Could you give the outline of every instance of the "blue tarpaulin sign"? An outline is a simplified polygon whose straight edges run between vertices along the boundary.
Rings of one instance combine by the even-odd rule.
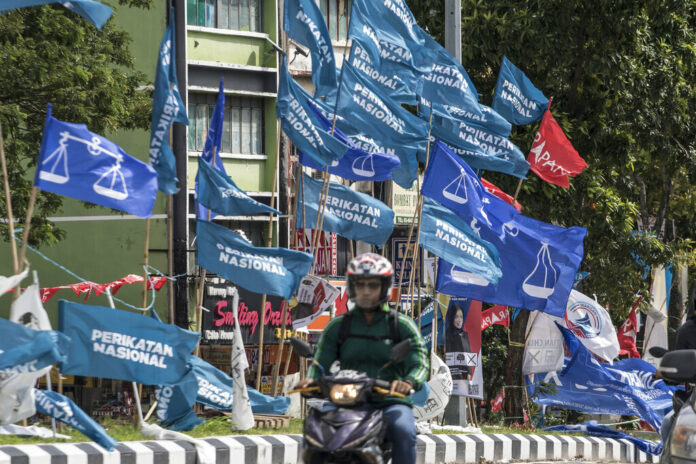
[[[381,247],[392,233],[394,225],[394,212],[382,202],[366,194],[355,191],[343,185],[331,182],[329,186],[325,212],[321,229],[330,232],[334,232],[349,239],[364,241]],[[322,182],[304,174],[303,187],[299,193],[302,206],[297,208],[297,224],[303,224],[313,230],[316,226]]]
[[[301,280],[309,271],[313,259],[311,254],[282,248],[269,248],[255,247],[235,232],[223,226],[209,222],[197,220],[197,248],[196,260],[198,265],[225,278],[230,281],[252,292],[280,296],[289,300],[299,286]]]
[[[50,104],[47,113],[34,185],[43,190],[112,208],[146,218],[151,216],[157,192],[157,175],[153,169],[145,163],[129,155],[117,145],[109,140],[89,131],[86,125],[69,123],[57,120],[51,114]]]
[[[72,339],[67,359],[62,365],[61,372],[72,375],[117,379],[137,382],[146,385],[167,385],[179,382],[188,371],[190,354],[195,347],[199,338],[199,334],[169,324],[165,324],[152,318],[125,311],[98,306],[92,306],[60,300],[59,305],[59,330]]]
[[[35,400],[35,404],[37,412],[56,419],[76,429],[109,451],[113,449],[118,443],[115,439],[108,435],[104,428],[95,421],[81,409],[69,398],[56,392],[36,389],[34,389]]]
[[[510,122],[516,125],[525,125],[541,119],[550,101],[533,84],[525,74],[504,56],[501,65],[493,100],[493,108]]]

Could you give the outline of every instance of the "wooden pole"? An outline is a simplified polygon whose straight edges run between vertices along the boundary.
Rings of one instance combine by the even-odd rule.
[[[11,243],[11,250],[13,262],[13,268],[14,274],[19,274],[21,264],[18,260],[17,248],[15,239],[14,238],[14,223],[12,207],[8,174],[4,149],[4,143],[1,123],[0,125],[0,160],[2,167],[2,171],[4,183],[5,198],[7,211],[8,225],[8,230],[11,237],[10,241]]]
[[[258,361],[256,380],[256,389],[260,392],[261,377],[263,362],[263,358],[265,319],[265,308],[267,299],[267,295],[263,294],[260,312],[261,318],[260,325],[259,344]],[[272,192],[270,202],[271,209],[275,203],[276,185],[278,181],[278,175],[280,151],[280,141],[281,133],[280,118],[277,119],[276,150],[275,163],[273,173]],[[273,213],[269,213],[269,221],[267,241],[268,248],[272,245],[273,231]],[[276,387],[272,386],[272,389]]]
[[[516,190],[514,194],[513,202],[513,206],[514,208],[514,203],[516,202],[524,179],[519,179],[518,186],[517,184]]]
[[[23,232],[22,243],[20,251],[19,260],[18,264],[20,267],[24,263],[26,252],[26,248],[30,230],[31,220],[35,204],[37,193],[38,195],[38,187],[33,186],[30,197],[27,209],[24,229]]]
[[[319,243],[319,232],[323,225],[323,220],[330,183],[330,175],[328,172],[328,165],[327,165],[323,174],[323,179],[322,190],[320,196],[314,230],[317,232],[313,238],[311,252],[314,255],[311,269],[314,274],[314,267],[316,264],[317,256],[316,249]],[[303,200],[304,202],[304,195]]]

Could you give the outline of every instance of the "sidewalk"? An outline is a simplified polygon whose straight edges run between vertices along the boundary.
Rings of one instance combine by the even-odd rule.
[[[572,436],[517,434],[439,434],[418,436],[418,464],[453,463],[478,463],[480,458],[493,462],[509,461],[562,460],[580,459],[625,462],[658,462],[658,457],[639,452],[629,441],[603,438]],[[0,464],[198,464],[196,448],[191,443],[179,441],[143,441],[139,442],[123,442],[111,453],[90,442],[28,445],[10,445],[0,446]],[[302,435],[237,435],[202,439],[205,443],[215,450],[216,464],[294,464],[298,462]]]

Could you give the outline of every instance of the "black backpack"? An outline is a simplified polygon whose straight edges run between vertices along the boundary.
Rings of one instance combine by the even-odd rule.
[[[341,346],[349,338],[357,338],[368,339],[378,341],[390,339],[394,345],[400,341],[401,341],[398,324],[398,314],[396,310],[391,307],[388,314],[389,331],[389,335],[384,336],[357,334],[352,334],[350,331],[352,317],[353,313],[349,311],[342,316],[342,320],[339,327],[338,342],[338,346],[339,358]]]

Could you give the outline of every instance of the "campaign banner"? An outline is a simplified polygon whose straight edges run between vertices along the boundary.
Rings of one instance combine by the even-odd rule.
[[[176,43],[174,30],[175,18],[175,9],[171,7],[169,21],[161,42],[157,62],[154,91],[149,154],[150,164],[157,173],[157,181],[159,190],[166,194],[173,194],[179,192],[175,158],[169,143],[169,134],[171,125],[176,121],[186,125],[189,124],[185,106],[179,92],[175,59],[176,55],[175,47]]]
[[[37,412],[56,419],[74,428],[93,440],[107,450],[110,451],[119,443],[114,439],[108,435],[104,428],[81,409],[69,398],[56,392],[36,389],[34,389],[34,393],[36,408]]]
[[[203,311],[202,324],[202,343],[218,345],[234,345],[235,333],[234,303],[236,298],[240,333],[244,344],[258,344],[263,318],[264,344],[278,344],[275,332],[280,330],[282,323],[282,313],[286,303],[282,297],[267,295],[262,318],[261,313],[262,294],[249,291],[222,278],[216,277],[207,277],[204,289],[203,307],[208,311]],[[292,327],[292,317],[290,311],[286,311],[286,327]]]
[[[403,272],[404,277],[401,285],[409,286],[409,277],[415,264],[417,259],[423,260],[423,248],[416,246],[415,237],[413,237],[409,243],[406,237],[395,237],[391,239],[392,245],[392,263],[394,270],[395,279],[399,279]],[[423,270],[420,266],[413,277],[419,282],[423,281]],[[418,254],[414,253],[416,248],[418,248]]]
[[[281,119],[281,126],[284,132],[295,146],[304,153],[312,158],[314,162],[323,167],[342,157],[348,148],[343,142],[332,136],[322,125],[304,97],[306,93],[288,73],[286,62],[283,58],[279,75],[278,95],[276,107],[277,117]]]
[[[196,257],[197,264],[251,291],[279,296],[289,299],[299,286],[300,281],[308,272],[312,262],[312,256],[306,253],[281,248],[255,247],[235,232],[223,226],[209,222],[197,220],[198,247]]]
[[[0,317],[0,333],[4,335],[0,339],[0,376],[4,377],[16,374],[27,374],[37,372],[46,367],[64,361],[69,354],[71,342],[70,338],[62,333],[50,330],[36,330]]]
[[[232,410],[233,400],[233,379],[226,374],[200,358],[196,356],[192,356],[191,361],[193,373],[196,378],[197,382],[196,402],[217,410],[228,411]]]
[[[580,433],[584,433],[588,435],[602,437],[611,438],[615,440],[625,440],[633,443],[640,450],[646,453],[657,455],[661,455],[664,444],[660,442],[651,441],[635,437],[621,430],[615,430],[603,425],[599,425],[596,421],[592,420],[581,424],[566,424],[548,427],[544,429],[546,431]]]
[[[452,394],[458,396],[465,396],[483,399],[483,382],[481,352],[481,302],[465,298],[451,297],[447,311],[445,329],[445,361],[450,370],[453,382],[453,389]]]
[[[210,120],[206,140],[200,158],[214,169],[226,176],[226,173],[222,159],[218,154],[222,149],[222,139],[224,116],[225,99],[224,92],[224,78],[221,76],[216,103]],[[196,210],[198,219],[207,219],[209,210],[198,201]],[[198,171],[196,174],[194,189],[197,200],[199,196],[199,180],[200,174]],[[210,219],[213,219],[217,214],[210,211]]]
[[[34,185],[42,190],[108,207],[146,218],[151,216],[157,192],[157,174],[153,168],[128,154],[120,147],[111,141],[88,130],[87,125],[62,122],[53,117],[49,103],[47,112],[38,163],[34,181]]]
[[[289,302],[289,307],[292,320],[292,328],[296,329],[308,326],[333,304],[340,293],[339,289],[331,285],[325,280],[315,276],[308,275],[303,278],[296,294]]]
[[[575,277],[583,256],[583,241],[587,229],[580,227],[563,228],[524,216],[504,201],[485,191],[478,178],[468,165],[451,152],[446,146],[438,142],[434,145],[422,189],[423,194],[453,211],[485,240],[499,251],[502,274],[502,284],[495,285],[482,279],[474,279],[461,269],[461,264],[441,261],[438,267],[437,290],[447,294],[468,297],[489,303],[531,309],[537,309],[561,317],[565,314],[566,305]]]
[[[553,372],[560,370],[563,365],[564,355],[562,334],[557,327],[554,318],[540,311],[531,311],[529,315],[526,331],[525,349],[524,351],[522,373],[526,375],[538,373]]]
[[[495,324],[502,325],[508,327],[510,323],[509,313],[507,307],[502,305],[496,305],[482,312],[481,318],[482,322],[481,329],[482,331],[490,326]]]
[[[336,233],[349,239],[364,241],[381,247],[391,235],[394,225],[394,212],[382,202],[366,194],[358,192],[340,184],[330,182],[322,226],[322,230]],[[308,228],[315,229],[318,216],[320,194],[323,186],[322,182],[303,173],[303,187],[299,193],[299,201],[296,216],[297,224],[302,224]]]
[[[61,372],[73,375],[117,379],[131,381],[148,385],[167,385],[179,382],[188,371],[190,354],[198,342],[199,334],[138,314],[106,307],[85,305],[61,300],[59,304],[59,330],[72,339],[66,361],[61,365]]]
[[[565,342],[572,354],[571,358],[566,360],[562,371],[544,374],[535,374],[533,378],[527,377],[527,387],[530,397],[538,404],[571,409],[591,414],[612,414],[636,416],[650,424],[655,430],[659,430],[664,415],[672,409],[672,397],[675,387],[669,387],[662,381],[654,378],[655,368],[641,359],[626,359],[616,362],[611,365],[601,363],[581,344],[569,330],[558,326],[562,332]],[[548,389],[535,390],[538,382],[555,383],[555,391],[550,393]]]
[[[418,406],[414,405],[413,410],[414,417],[416,421],[425,421],[440,416],[444,411],[449,402],[453,387],[453,382],[450,370],[440,357],[431,351],[430,360],[430,366],[431,372],[430,379],[427,383],[430,388],[424,406]]]
[[[213,167],[201,157],[198,157],[198,192],[197,201],[212,211],[227,216],[267,214],[283,215],[278,210],[253,199],[244,191],[237,186],[232,179],[223,172]]]
[[[432,350],[433,322],[435,311],[434,312],[435,304],[439,306],[439,302],[430,301],[424,308],[420,315],[421,335],[423,338],[426,349]],[[444,346],[444,316],[441,307],[437,314],[437,346]],[[406,297],[402,294],[402,301]],[[430,369],[433,369],[432,364]]]
[[[443,117],[465,122],[470,125],[485,129],[497,135],[504,137],[509,137],[511,133],[512,125],[496,111],[490,107],[479,103],[478,108],[478,113],[471,109],[464,109],[447,103],[443,104],[434,104],[421,97],[417,109],[418,116],[429,120],[431,111],[433,112],[433,118],[438,117]]]
[[[543,115],[550,101],[533,84],[530,79],[505,56],[503,56],[492,104],[493,108],[510,122],[516,125],[525,125],[539,120]]]
[[[312,62],[312,81],[316,89],[315,96],[320,97],[326,95],[337,86],[336,66],[332,43],[326,21],[322,15],[319,5],[313,0],[286,0],[284,7],[283,27],[288,37],[309,48]]]
[[[181,381],[173,385],[159,385],[155,390],[155,395],[157,402],[156,416],[161,426],[173,431],[186,431],[191,430],[204,421],[197,416],[193,409],[197,393],[198,385],[198,381],[192,369],[182,378]]]
[[[466,274],[476,281],[483,281],[495,285],[502,274],[499,263],[498,250],[488,242],[479,238],[467,223],[448,209],[439,205],[428,198],[424,198],[421,219],[421,226],[420,245],[440,258],[454,262],[458,266],[463,269],[462,274]]]
[[[410,187],[417,175],[417,161],[425,161],[428,131],[427,123],[405,109],[385,96],[369,81],[348,66],[342,72],[341,86],[338,99],[338,108],[342,109],[342,115],[350,115],[341,126],[342,131],[349,137],[361,133],[380,141],[385,146],[395,149],[401,163],[399,168],[393,170],[392,175],[394,181],[406,188]]]

